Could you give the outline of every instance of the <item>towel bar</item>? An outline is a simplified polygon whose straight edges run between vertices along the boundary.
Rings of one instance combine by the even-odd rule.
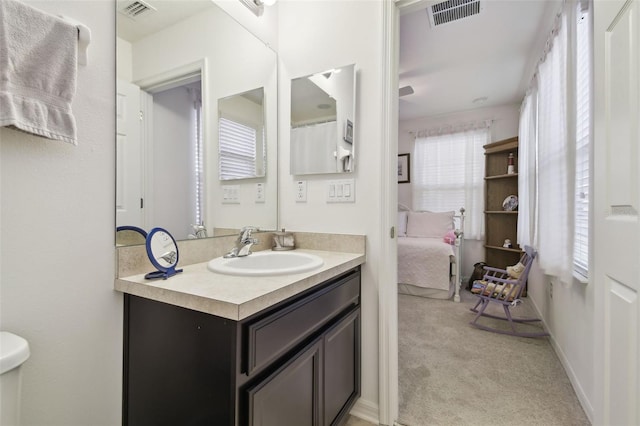
[[[88,59],[88,46],[91,41],[91,33],[89,28],[83,24],[76,20],[67,16],[59,15],[60,18],[71,24],[76,26],[78,30],[78,64],[83,65],[87,65]]]

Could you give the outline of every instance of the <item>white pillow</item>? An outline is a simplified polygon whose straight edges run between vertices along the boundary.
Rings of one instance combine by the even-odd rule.
[[[406,211],[399,211],[398,214],[398,237],[402,236],[402,237],[406,236],[407,232],[407,224],[408,212]]]
[[[447,232],[454,229],[453,224],[454,211],[448,212],[408,212],[407,236],[413,237],[443,238]]]

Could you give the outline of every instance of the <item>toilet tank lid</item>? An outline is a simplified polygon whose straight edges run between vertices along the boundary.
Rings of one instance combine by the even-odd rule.
[[[0,374],[3,374],[19,366],[27,360],[30,354],[28,342],[23,338],[9,332],[2,331],[0,334]]]

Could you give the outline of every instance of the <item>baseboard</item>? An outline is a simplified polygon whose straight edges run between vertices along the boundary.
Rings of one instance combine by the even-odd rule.
[[[536,313],[536,316],[541,319],[545,329],[549,334],[551,345],[559,359],[567,375],[579,401],[589,421],[593,424],[593,420],[594,410],[592,405],[582,387],[579,380],[572,367],[571,364],[561,348],[558,344],[552,332],[538,307],[535,303],[534,299],[530,297],[529,299]]]
[[[356,401],[354,406],[350,412],[351,415],[374,424],[379,424],[379,405],[369,401],[364,400],[361,398]]]

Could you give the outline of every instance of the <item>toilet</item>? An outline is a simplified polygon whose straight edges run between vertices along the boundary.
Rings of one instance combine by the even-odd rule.
[[[28,342],[24,338],[8,332],[2,331],[0,334],[0,425],[19,425],[20,419],[21,365],[28,359],[30,354]]]

